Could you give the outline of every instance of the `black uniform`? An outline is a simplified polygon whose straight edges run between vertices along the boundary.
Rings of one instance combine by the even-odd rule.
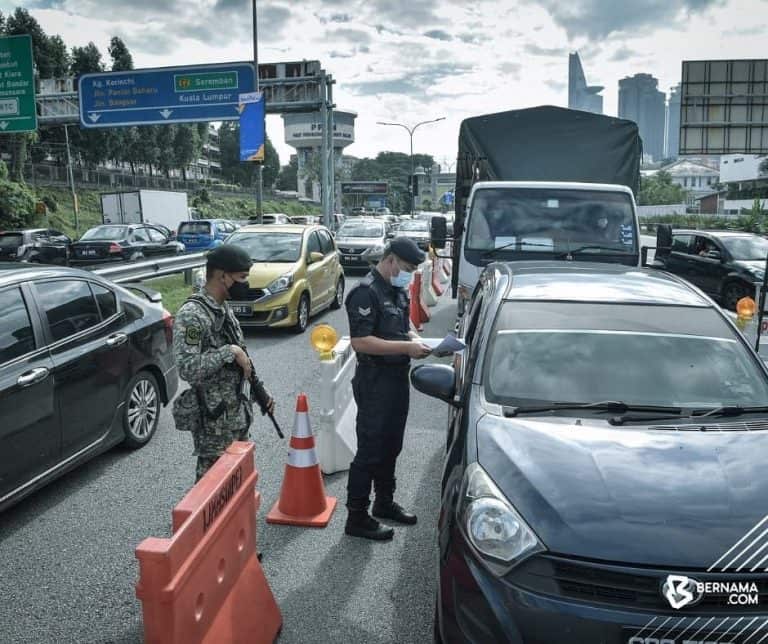
[[[348,506],[350,510],[367,510],[372,482],[376,493],[377,502],[391,502],[394,494],[396,459],[401,452],[409,405],[409,372],[410,358],[406,355],[376,356],[358,353],[356,371],[352,381],[354,397],[358,407],[356,428],[358,448],[350,469],[348,484]],[[351,337],[375,336],[386,340],[409,341],[409,298],[406,289],[395,288],[374,269],[348,295],[346,303]]]

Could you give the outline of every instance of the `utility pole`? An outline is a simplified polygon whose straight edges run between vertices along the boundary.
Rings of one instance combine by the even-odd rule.
[[[409,206],[411,215],[413,215],[415,210],[414,171],[415,173],[413,147],[413,135],[417,128],[423,125],[440,121],[445,120],[445,117],[438,117],[440,118],[420,122],[411,127],[401,123],[381,122],[377,122],[378,125],[393,126],[401,127],[408,132],[410,139],[410,181],[411,185],[410,192],[410,201]]]
[[[260,82],[258,62],[258,35],[257,0],[253,0],[252,6],[253,34],[253,61],[255,73],[255,90],[260,92]],[[257,178],[256,195],[257,217],[257,223],[262,225],[263,221],[263,162],[257,162]],[[265,132],[265,145],[266,143],[266,130]],[[266,144],[265,146],[265,155],[266,153]]]
[[[76,236],[79,237],[79,211],[78,202],[76,194],[70,147],[68,132],[68,127],[65,123],[64,127],[66,147],[67,157],[67,168],[68,176],[73,202],[74,220]]]

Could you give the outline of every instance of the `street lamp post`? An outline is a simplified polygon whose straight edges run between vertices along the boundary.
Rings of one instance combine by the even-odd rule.
[[[410,141],[410,175],[411,179],[410,200],[410,214],[413,215],[415,208],[415,193],[413,184],[414,170],[415,172],[413,150],[413,135],[417,128],[423,125],[440,121],[445,120],[445,117],[438,117],[440,118],[420,122],[411,127],[401,123],[387,122],[377,122],[378,125],[393,126],[401,127],[409,133]]]

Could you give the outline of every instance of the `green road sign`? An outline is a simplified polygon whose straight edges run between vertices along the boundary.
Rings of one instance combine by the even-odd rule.
[[[175,91],[180,92],[193,91],[198,92],[202,90],[230,90],[238,87],[238,79],[237,72],[231,71],[223,71],[219,73],[174,74],[174,81]]]
[[[0,37],[0,133],[12,133],[36,131],[37,125],[31,36],[27,35]]]
[[[37,111],[35,107],[35,79],[32,67],[32,39],[27,35],[20,36],[5,36],[0,39],[0,133],[23,132],[34,132],[37,128]]]

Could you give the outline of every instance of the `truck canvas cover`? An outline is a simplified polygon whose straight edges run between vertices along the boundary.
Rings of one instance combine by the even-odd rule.
[[[475,181],[496,180],[525,181],[567,181],[626,185],[637,195],[642,148],[637,124],[632,121],[552,106],[543,106],[467,118],[460,126],[456,180],[456,221],[461,222],[472,185]]]

